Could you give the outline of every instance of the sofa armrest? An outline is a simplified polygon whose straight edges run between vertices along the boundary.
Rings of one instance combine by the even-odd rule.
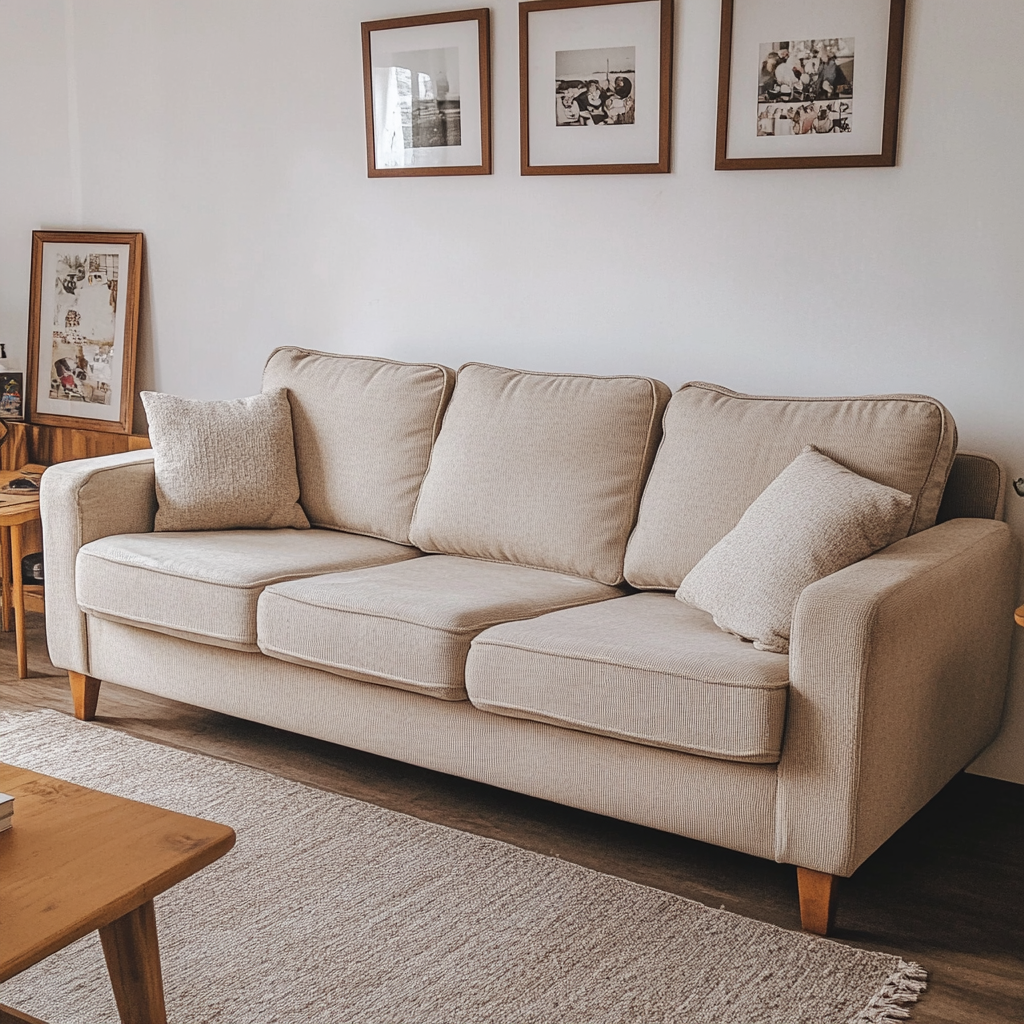
[[[50,658],[55,666],[88,675],[89,668],[86,620],[77,603],[75,587],[75,567],[78,550],[85,544],[103,537],[123,533],[152,532],[157,504],[152,451],[139,451],[57,464],[46,470],[41,480],[40,501],[43,536],[47,640]]]
[[[1017,548],[1005,523],[959,518],[921,532],[806,588],[796,602],[791,639],[790,697],[779,772],[776,811],[776,859],[846,877],[989,743],[998,729],[1007,681],[1018,563]]]

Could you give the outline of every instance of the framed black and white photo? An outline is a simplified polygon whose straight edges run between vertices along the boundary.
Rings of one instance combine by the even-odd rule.
[[[380,20],[362,23],[362,41],[368,176],[373,177],[491,174],[490,43],[490,9],[481,9]]]
[[[888,166],[895,165],[905,9],[904,0],[723,0],[720,60],[716,170],[741,169]]]
[[[142,233],[135,232],[33,231],[26,399],[29,421],[39,424],[82,428],[131,434],[142,257]]]
[[[525,175],[603,173],[664,173],[669,171],[673,34],[673,0],[529,0],[520,4],[521,173]]]

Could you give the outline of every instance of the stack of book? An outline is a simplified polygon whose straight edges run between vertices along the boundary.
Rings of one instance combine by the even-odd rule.
[[[10,828],[13,822],[14,801],[14,797],[6,794],[0,793],[0,832]]]

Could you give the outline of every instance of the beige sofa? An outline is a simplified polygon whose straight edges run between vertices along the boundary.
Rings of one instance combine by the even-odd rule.
[[[1018,554],[1001,516],[1003,476],[985,456],[955,456],[956,427],[940,403],[915,395],[833,399],[753,397],[697,382],[673,394],[657,380],[526,373],[473,363],[460,369],[283,348],[269,357],[263,386],[288,388],[302,503],[313,529],[156,533],[153,453],[130,453],[53,466],[44,477],[42,493],[49,657],[70,673],[79,717],[94,715],[100,679],[793,865],[797,865],[804,927],[827,931],[836,876],[847,876],[990,741],[998,727],[1007,675]],[[805,588],[794,607],[789,655],[760,651],[673,596],[683,577],[808,442],[859,474],[912,495],[910,536]]]

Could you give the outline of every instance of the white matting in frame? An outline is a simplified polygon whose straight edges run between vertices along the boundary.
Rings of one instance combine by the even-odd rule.
[[[370,33],[374,151],[375,170],[410,168],[482,166],[484,159],[484,142],[481,131],[481,61],[478,20],[471,20],[375,30]],[[432,115],[441,128],[429,120]]]
[[[733,0],[731,62],[726,150],[727,159],[824,157],[882,154],[891,0],[748,0]],[[852,93],[848,97],[816,102],[813,106],[831,108],[830,115],[844,130],[759,135],[759,117],[770,112],[759,101],[759,82],[767,45],[781,41],[798,42],[824,39],[846,40],[845,48],[852,57]],[[801,102],[793,98],[780,101],[784,113]]]
[[[109,422],[120,422],[125,346],[125,336],[130,245],[98,242],[67,242],[47,241],[43,243],[35,413]]]
[[[535,11],[529,13],[528,39],[529,166],[658,164],[659,156],[662,3],[658,0]],[[568,127],[556,121],[556,54],[575,51],[614,50],[632,47],[636,61],[632,95],[635,110],[633,123],[591,128]]]

